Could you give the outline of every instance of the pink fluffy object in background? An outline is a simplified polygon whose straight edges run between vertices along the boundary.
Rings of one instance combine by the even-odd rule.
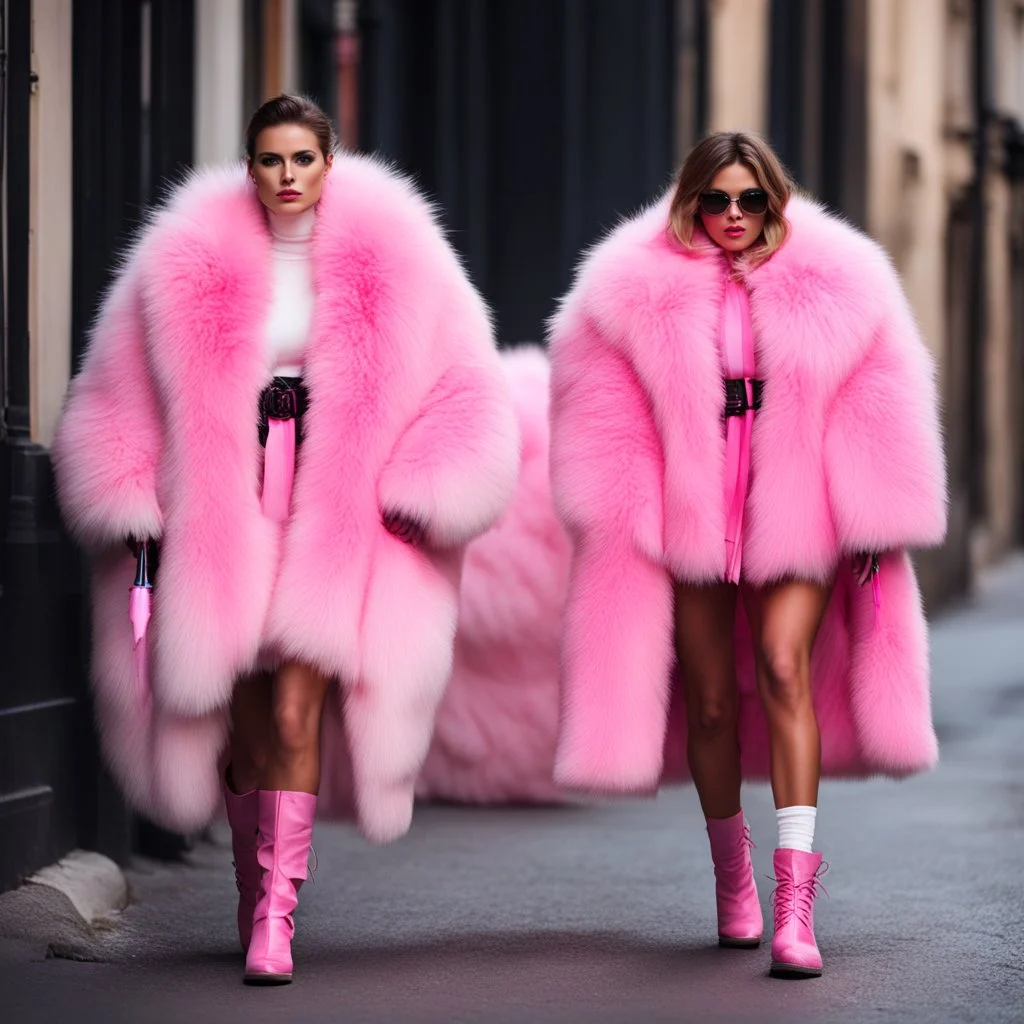
[[[558,668],[562,621],[571,554],[570,541],[554,514],[550,493],[548,462],[548,422],[549,364],[543,351],[533,346],[512,350],[503,357],[519,422],[522,450],[519,481],[513,504],[494,527],[467,547],[452,678],[438,713],[433,741],[417,785],[417,795],[472,803],[498,801],[547,801],[561,798],[552,778],[558,718]]]

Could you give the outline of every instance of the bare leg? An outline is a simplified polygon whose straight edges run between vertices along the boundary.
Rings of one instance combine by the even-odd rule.
[[[705,587],[677,584],[675,594],[676,647],[684,682],[688,720],[688,761],[705,817],[713,819],[731,818],[740,811],[740,761],[737,734],[738,699],[734,655],[734,624],[737,587],[723,583]]]
[[[323,711],[330,680],[308,665],[289,663],[279,669],[274,680],[268,756],[262,785],[263,789],[317,794],[320,780],[320,730]]]
[[[816,806],[821,763],[820,736],[812,701],[810,661],[813,645],[831,594],[831,586],[802,581],[788,581],[768,587],[760,593],[760,606],[756,598],[746,601],[754,639],[759,692],[766,715],[770,734],[772,787],[776,807]]]
[[[239,680],[232,695],[230,751],[227,774],[229,786],[236,794],[245,793],[259,786],[265,769],[270,735],[272,676],[268,673],[259,673]]]

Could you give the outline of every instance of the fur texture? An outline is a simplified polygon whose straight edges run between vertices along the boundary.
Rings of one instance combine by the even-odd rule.
[[[755,421],[743,562],[743,577],[756,586],[790,575],[824,582],[836,575],[835,591],[814,653],[815,699],[822,726],[824,771],[835,775],[904,774],[934,765],[938,751],[930,714],[926,629],[916,582],[905,548],[938,544],[946,531],[946,490],[934,371],[888,257],[875,243],[806,200],[794,199],[788,211],[793,231],[784,246],[763,266],[746,274],[757,343],[757,376],[765,380],[763,406]],[[717,328],[728,267],[723,253],[708,242],[686,251],[666,232],[668,197],[619,227],[588,255],[552,323],[552,469],[555,505],[574,542],[562,656],[562,712],[556,778],[574,790],[652,792],[662,778],[685,777],[685,719],[673,666],[672,579],[707,582],[723,579],[725,558],[723,391]],[[755,688],[749,629],[740,609],[736,631],[744,772],[758,778],[768,774],[767,732]],[[881,560],[882,611],[876,628],[870,587],[858,590],[845,562],[859,551],[887,552]]]
[[[261,206],[241,167],[199,174],[172,195],[129,256],[100,313],[83,369],[72,383],[53,451],[60,499],[68,524],[94,554],[95,656],[93,675],[106,754],[132,801],[156,820],[176,829],[193,829],[212,815],[218,801],[217,759],[225,739],[225,711],[236,679],[267,657],[305,660],[339,680],[358,818],[365,835],[380,842],[400,836],[409,826],[414,784],[450,670],[464,545],[498,518],[514,490],[518,441],[510,397],[493,342],[489,315],[423,201],[409,184],[373,159],[339,154],[320,200],[313,241],[316,305],[304,373],[312,395],[295,480],[292,518],[283,529],[261,516],[259,501],[261,454],[256,431],[257,396],[271,374],[262,339],[270,298],[270,242]],[[161,538],[161,561],[150,628],[153,703],[144,705],[133,688],[126,600],[133,565],[122,543],[127,534]],[[400,542],[383,528],[380,515],[393,508],[425,523],[430,541],[423,551]]]

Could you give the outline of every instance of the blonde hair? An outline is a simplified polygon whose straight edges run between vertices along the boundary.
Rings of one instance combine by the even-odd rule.
[[[751,132],[718,132],[705,137],[688,155],[680,171],[670,207],[669,230],[685,248],[691,248],[701,194],[708,189],[715,176],[722,168],[736,164],[746,167],[754,176],[769,198],[761,238],[744,253],[743,261],[749,268],[765,262],[785,241],[790,230],[784,211],[794,189],[793,184],[779,159],[765,140]]]

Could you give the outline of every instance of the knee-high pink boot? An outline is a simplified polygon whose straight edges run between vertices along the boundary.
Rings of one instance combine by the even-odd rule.
[[[771,949],[771,973],[780,975],[821,976],[823,965],[814,934],[813,906],[818,890],[824,888],[819,879],[824,872],[821,854],[781,848],[774,852],[774,868],[777,885],[772,897],[774,905],[774,933]]]
[[[252,937],[247,951],[245,981],[251,984],[278,984],[291,982],[293,969],[291,942],[294,932],[293,912],[297,904],[297,893],[306,877],[317,799],[314,794],[286,791],[259,791],[259,837],[257,855],[262,872],[259,900],[255,909]]]
[[[236,888],[238,892],[237,925],[239,937],[243,952],[247,951],[252,930],[255,906],[259,897],[260,869],[257,857],[258,791],[254,789],[242,794],[233,794],[225,779],[223,787],[227,818],[231,829]]]
[[[741,812],[729,819],[706,819],[716,880],[716,895],[719,942],[721,946],[754,948],[760,944],[763,931],[763,918],[756,887],[750,853],[752,843]]]

